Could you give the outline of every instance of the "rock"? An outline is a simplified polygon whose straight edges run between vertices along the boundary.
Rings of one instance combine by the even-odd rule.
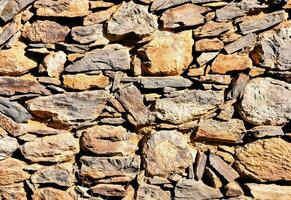
[[[15,18],[11,23],[6,26],[4,26],[4,30],[2,31],[0,31],[0,45],[2,45],[6,43],[8,41],[15,36],[15,35],[22,27],[21,18],[21,14],[20,14],[15,17]],[[0,6],[1,8],[1,4]],[[1,13],[0,15],[1,17]]]
[[[21,10],[30,4],[36,0],[8,0],[4,1],[3,0],[3,6],[1,1],[0,7],[1,5],[0,13],[0,17],[3,21],[7,22],[8,21],[18,14]]]
[[[30,175],[26,172],[25,173],[24,168],[28,165],[24,162],[13,158],[7,158],[5,159],[0,161],[0,185],[7,185],[12,184],[23,181],[29,179]]]
[[[109,8],[115,5],[113,4],[115,3],[110,2],[100,1],[91,1],[89,2],[90,6],[91,9],[100,8]]]
[[[0,128],[7,132],[13,136],[15,137],[25,134],[25,132],[21,126],[17,123],[15,122],[10,118],[5,115],[3,115],[0,111]]]
[[[12,184],[0,186],[0,197],[3,199],[7,199],[7,200],[11,199],[16,200],[27,200],[26,195],[27,195],[25,189],[24,190],[24,185],[21,181],[21,183]]]
[[[120,7],[114,12],[112,16],[108,21],[107,28],[107,32],[112,35],[119,37],[125,36],[129,34],[133,34],[140,37],[147,35],[158,29],[157,17],[154,15],[149,13],[148,11],[148,7],[143,5],[135,4],[134,2],[130,1],[129,3],[125,2],[121,3]]]
[[[27,123],[23,123],[20,125],[24,126],[25,130],[29,133],[31,133],[35,135],[42,136],[51,135],[55,135],[61,133],[68,133],[68,131],[64,130],[57,129],[50,127],[49,127],[44,123],[33,120],[28,120]]]
[[[44,187],[46,188],[41,188],[37,189],[33,195],[32,196],[32,200],[66,200],[74,200],[74,199],[68,192],[58,189],[57,189],[50,187]]]
[[[4,136],[6,137],[0,138],[0,160],[4,160],[6,158],[10,156],[19,148],[19,144],[17,140],[18,139],[16,139],[8,136]]]
[[[195,50],[198,51],[218,51],[222,49],[223,49],[224,45],[224,43],[220,40],[217,38],[211,39],[207,39],[207,38],[205,39],[201,39],[195,42]]]
[[[229,75],[222,75],[212,74],[208,74],[204,76],[200,76],[198,80],[199,82],[204,83],[209,83],[218,84],[227,85],[231,83],[231,76]]]
[[[238,173],[230,166],[226,163],[218,156],[212,153],[210,153],[209,156],[209,160],[210,166],[214,168],[227,182],[232,182],[236,179],[240,177]]]
[[[201,181],[196,181],[192,179],[181,179],[177,184],[175,188],[175,200],[180,200],[187,199],[191,200],[204,199],[214,199],[223,197],[223,196],[219,190],[208,186],[206,185]]]
[[[87,0],[57,0],[59,1],[51,0],[38,0],[34,3],[34,7],[38,10],[36,10],[36,14],[39,16],[52,17],[67,17],[69,18],[86,16],[89,12],[89,1]]]
[[[194,167],[196,178],[199,180],[201,180],[203,176],[207,161],[207,157],[203,152],[199,151],[198,152],[196,158],[195,167]]]
[[[270,78],[254,78],[249,81],[244,90],[242,101],[239,105],[239,112],[242,118],[248,122],[255,125],[283,125],[287,123],[291,119],[291,115],[290,111],[291,107],[291,85],[285,82],[277,80]]]
[[[231,54],[242,49],[251,45],[255,43],[256,41],[256,35],[252,33],[247,35],[246,35],[239,38],[233,42],[229,44],[227,44],[224,48],[227,53],[227,54]]]
[[[197,59],[197,63],[198,63],[200,67],[202,67],[210,61],[214,59],[219,53],[220,52],[202,52],[202,53]]]
[[[288,17],[287,13],[285,11],[281,10],[280,11],[276,11],[268,14],[260,14],[249,19],[245,20],[239,24],[240,31],[245,35],[251,33],[264,30],[269,28],[287,19]]]
[[[226,196],[231,197],[241,196],[245,194],[244,193],[242,189],[239,184],[235,182],[230,182],[232,183],[228,183],[225,187],[226,192]]]
[[[228,121],[232,119],[230,118],[232,118],[235,111],[235,110],[234,106],[227,106],[227,107],[221,110],[220,111],[218,115],[217,114],[216,118],[223,121]]]
[[[261,184],[251,183],[247,183],[246,186],[250,191],[250,192],[255,199],[264,199],[267,197],[268,199],[279,200],[283,200],[290,199],[291,197],[291,186],[284,186],[272,184]]]
[[[170,32],[162,31],[154,34],[153,39],[142,48],[138,51],[144,61],[142,64],[143,73],[150,75],[180,75],[191,63],[193,59],[192,56],[192,48],[194,41],[192,38],[192,31],[183,31],[175,34]]]
[[[84,44],[94,42],[96,41],[101,42],[107,42],[107,39],[104,37],[103,32],[103,25],[101,24],[94,24],[96,25],[81,26],[73,27],[71,31],[71,34],[73,39],[81,44]]]
[[[189,80],[180,76],[172,76],[168,77],[142,77],[141,80],[141,86],[142,84],[143,88],[150,89],[154,89],[167,87],[182,88],[186,88],[191,86],[192,85],[192,81]]]
[[[168,8],[176,6],[182,4],[187,3],[192,1],[190,0],[160,0],[154,1],[156,0],[150,0],[150,2],[154,2],[151,5],[150,10],[153,11],[163,10]]]
[[[158,176],[162,176],[166,177],[173,173],[180,173],[184,170],[192,163],[194,159],[192,155],[192,150],[185,139],[183,139],[183,134],[177,131],[167,131],[164,130],[155,132],[148,136],[145,141],[143,145],[142,152],[142,157],[144,161],[143,165],[149,175],[153,176],[157,175]]]
[[[91,187],[90,190],[93,194],[101,195],[109,197],[113,196],[116,197],[124,197],[126,194],[126,190],[125,186],[112,184],[98,184],[98,185]]]
[[[22,43],[19,42],[11,48],[9,49],[2,49],[0,52],[0,75],[3,76],[3,75],[14,76],[21,75],[36,67],[37,67],[37,63],[34,61],[25,56],[25,51],[26,45]]]
[[[9,77],[5,76],[1,76],[0,79],[0,89],[1,87],[0,95],[11,96],[15,95],[17,93],[21,93],[25,94],[28,93],[43,94],[47,95],[50,94],[50,91],[45,88],[45,87],[41,85],[36,81],[29,80],[25,80],[20,78]]]
[[[209,180],[209,185],[210,183],[211,187],[219,189],[220,188],[224,185],[223,184],[219,177],[218,176],[211,168],[207,167],[205,169],[205,175],[207,178],[205,179]]]
[[[102,156],[103,155],[119,155],[123,156],[127,155],[134,154],[138,148],[137,144],[139,140],[136,134],[128,132],[126,129],[120,126],[98,125],[85,129],[81,131],[82,135],[80,142],[82,149],[89,152]]]
[[[26,142],[20,149],[24,157],[34,163],[37,162],[60,162],[73,160],[75,158],[75,154],[79,152],[79,146],[78,142],[71,133],[63,133],[63,134],[41,137],[43,138],[38,138],[31,142]]]
[[[63,75],[63,82],[64,86],[72,89],[83,90],[94,88],[105,88],[110,82],[109,83],[109,78],[103,75],[104,74],[95,75],[77,74],[75,75]]]
[[[241,98],[243,94],[244,89],[248,82],[249,82],[250,78],[248,75],[241,73],[235,77],[232,81],[231,87],[227,94],[227,100],[240,99],[242,99]]]
[[[108,100],[110,96],[108,92],[103,90],[94,90],[96,91],[74,92],[69,92],[62,94],[51,95],[46,97],[39,97],[26,101],[27,106],[30,111],[39,117],[46,118],[51,118],[54,120],[64,123],[75,123],[79,121],[92,120],[96,119],[100,114]]]
[[[214,112],[217,107],[222,103],[224,98],[221,92],[206,90],[207,91],[201,90],[188,90],[190,91],[185,91],[174,97],[158,99],[155,105],[156,116],[160,119],[171,123],[178,124],[184,123],[200,117],[209,113]]]
[[[85,54],[85,56],[81,59],[77,61],[73,64],[68,66],[65,70],[65,71],[70,72],[82,72],[98,70],[130,70],[130,60],[129,49],[121,45],[117,44],[111,44],[113,45],[108,45],[101,49],[96,49]]]
[[[104,10],[100,10],[96,12],[92,13],[88,15],[84,18],[83,23],[85,26],[90,25],[98,24],[103,22],[109,20],[112,15],[117,9],[120,6],[116,5]]]
[[[253,180],[261,182],[274,181],[289,181],[291,178],[291,167],[288,163],[291,158],[291,152],[290,143],[283,140],[279,138],[271,138],[269,139],[263,139],[255,141],[256,142],[249,143],[242,147],[238,147],[235,154],[236,160],[235,165],[238,171],[243,177],[247,177]]]
[[[154,121],[154,117],[150,110],[144,105],[143,101],[143,97],[138,89],[133,85],[130,86],[119,90],[116,96],[116,97],[119,101],[124,107],[133,117],[137,125],[136,126],[149,124],[150,122]]]
[[[65,40],[65,38],[69,32],[70,30],[67,26],[63,26],[55,22],[47,20],[41,21],[39,20],[31,24],[27,24],[24,28],[22,35],[24,37],[32,42],[53,43],[61,42]]]
[[[217,143],[228,143],[230,144],[237,143],[241,142],[243,137],[246,130],[245,129],[244,123],[242,120],[236,119],[231,119],[228,121],[224,122],[211,119],[207,119],[209,120],[203,120],[199,122],[197,130],[194,139],[198,140],[211,141]]]
[[[201,15],[209,10],[205,7],[199,6],[192,4],[188,3],[177,7],[166,10],[162,15],[160,19],[163,25],[163,28],[170,29],[182,27],[189,27],[197,25],[204,23],[204,17],[205,16]]]
[[[255,126],[255,127],[247,131],[250,136],[256,138],[260,138],[276,136],[284,135],[284,133],[282,129],[282,127],[278,126]]]
[[[143,185],[139,185],[136,195],[136,200],[169,200],[171,199],[171,195],[169,191],[165,191],[160,188],[160,187],[152,185],[146,184],[141,184]]]
[[[234,55],[236,54],[227,55],[219,54],[216,58],[212,64],[211,69],[212,72],[215,73],[224,74],[228,72],[235,71],[241,71],[252,67],[252,60],[247,56],[249,55]]]
[[[226,23],[222,22],[217,22],[211,21],[209,22],[208,22],[202,26],[198,27],[199,28],[194,29],[194,33],[195,37],[201,38],[204,37],[218,36],[234,28],[231,22]]]
[[[122,157],[118,156],[112,157],[93,157],[85,156],[81,157],[81,164],[80,175],[85,178],[96,179],[108,178],[113,177],[123,177],[128,178],[126,182],[134,179],[140,168],[140,164],[141,162],[140,157],[135,155],[131,155],[131,156]]]
[[[46,71],[49,77],[55,78],[59,78],[60,74],[63,72],[65,63],[66,63],[67,59],[67,55],[62,51],[57,51],[59,52],[53,52],[48,55],[44,58],[43,62],[40,66],[40,72],[42,72]]]

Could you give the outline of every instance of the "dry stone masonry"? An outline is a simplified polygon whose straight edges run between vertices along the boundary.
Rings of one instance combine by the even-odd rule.
[[[285,0],[71,0],[0,0],[0,200],[202,200],[219,199],[242,200],[291,200],[291,0]]]

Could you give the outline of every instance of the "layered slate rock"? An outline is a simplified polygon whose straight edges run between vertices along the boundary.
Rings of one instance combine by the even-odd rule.
[[[74,199],[68,192],[58,189],[51,187],[48,187],[44,188],[40,188],[36,190],[32,197],[33,200],[46,200],[51,199],[62,200],[60,199],[72,200]]]
[[[25,130],[23,130],[23,128],[17,123],[10,118],[5,115],[4,116],[1,112],[0,115],[0,126],[1,130],[3,130],[8,133],[15,137],[25,134]]]
[[[85,44],[97,41],[102,44],[107,44],[109,41],[104,37],[103,32],[103,25],[101,24],[93,24],[95,25],[81,26],[73,27],[71,31],[71,34],[73,39],[81,44]]]
[[[200,37],[198,38],[206,37],[217,36],[230,30],[233,29],[233,25],[229,22],[217,22],[211,21],[209,22],[208,22],[202,26],[198,27],[199,28],[194,29],[194,33],[195,37]]]
[[[167,177],[172,173],[180,173],[190,165],[193,161],[192,150],[185,139],[183,139],[183,134],[177,131],[167,131],[158,131],[151,134],[146,140],[143,145],[142,156],[144,161],[143,165],[149,175],[155,176],[155,175],[159,176],[163,176]]]
[[[212,39],[211,39],[203,38],[205,39],[201,39],[195,42],[195,50],[198,51],[218,51],[222,49],[223,49],[224,45],[224,43],[220,40],[216,38]]]
[[[151,185],[147,184],[141,184],[143,185],[139,185],[136,196],[136,199],[139,200],[155,198],[157,200],[170,200],[171,198],[170,192],[169,191],[165,191],[163,190],[158,186]]]
[[[182,4],[189,2],[191,1],[189,0],[156,0],[158,1],[149,0],[149,2],[154,2],[151,5],[150,10],[153,11],[163,10],[168,8],[176,6]]]
[[[19,147],[20,146],[16,138],[10,137],[8,136],[4,136],[6,137],[0,138],[0,160],[3,160],[8,157],[12,155]]]
[[[75,75],[63,75],[63,84],[67,87],[72,89],[83,90],[94,88],[105,88],[110,82],[109,83],[109,78],[103,75],[104,74],[95,75],[77,74]]]
[[[0,14],[0,18],[4,21],[6,22],[11,19],[19,13],[20,11],[31,3],[35,1],[36,0],[3,0],[3,4],[1,1],[0,7],[1,5]]]
[[[236,148],[236,167],[241,176],[247,177],[254,180],[261,182],[273,181],[286,180],[290,180],[291,168],[289,162],[291,158],[290,143],[280,138],[271,138],[269,139],[262,139],[245,145],[245,146]]]
[[[284,135],[284,131],[283,131],[281,126],[255,126],[255,127],[247,131],[249,135],[255,138],[262,138],[267,137]]]
[[[22,15],[20,14],[16,16],[15,15],[14,21],[9,24],[6,25],[3,29],[0,34],[0,45],[2,45],[6,43],[10,38],[13,38],[18,31],[23,27],[21,21]],[[1,4],[0,6],[0,11],[1,9]]]
[[[184,88],[189,87],[192,85],[192,81],[188,79],[184,78],[180,76],[172,76],[170,77],[143,77],[140,79],[141,85],[145,88],[150,89],[154,89],[167,87]]]
[[[257,199],[263,199],[267,197],[271,199],[282,200],[288,199],[291,198],[291,186],[283,186],[272,184],[263,184],[247,183],[246,185],[253,197]]]
[[[255,78],[250,81],[245,87],[242,100],[240,104],[239,112],[242,118],[246,121],[255,125],[282,125],[287,123],[291,118],[290,111],[291,107],[291,85],[285,82],[277,80],[270,78]]]
[[[114,184],[98,184],[98,185],[91,187],[90,190],[93,194],[102,195],[110,197],[124,197],[126,194],[126,190],[125,186]]]
[[[22,199],[26,200],[25,195],[26,197],[26,192],[24,188],[24,185],[21,181],[20,183],[5,185],[0,186],[0,190],[1,198],[7,199],[11,199],[22,200]]]

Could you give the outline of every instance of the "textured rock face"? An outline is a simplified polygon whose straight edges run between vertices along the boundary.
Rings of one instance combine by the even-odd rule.
[[[101,24],[94,24],[96,25],[81,26],[77,27],[73,27],[71,31],[72,38],[76,41],[82,44],[85,44],[97,41],[101,43],[103,43],[102,42],[106,44],[107,43],[107,39],[104,37],[103,32],[103,25]]]
[[[0,160],[2,160],[8,157],[18,149],[19,145],[17,141],[17,139],[7,136],[0,139]]]
[[[287,199],[291,197],[290,188],[291,190],[290,186],[281,186],[273,184],[262,184],[248,183],[250,184],[246,184],[254,198],[258,199],[262,199],[266,198],[280,200]]]
[[[15,16],[24,8],[31,3],[35,1],[36,0],[3,0],[0,5],[0,18],[6,22],[7,21],[11,19]]]
[[[46,71],[49,77],[56,78],[58,78],[63,71],[64,69],[65,62],[67,61],[66,54],[62,51],[57,51],[59,52],[55,52],[51,53],[45,57],[41,66],[40,67],[40,71]]]

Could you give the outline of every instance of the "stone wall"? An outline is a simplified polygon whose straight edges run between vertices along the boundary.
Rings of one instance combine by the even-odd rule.
[[[138,0],[132,1],[72,0],[0,0],[0,200],[99,200],[106,199],[119,200],[185,200],[230,199],[284,200],[291,199],[291,82],[291,24],[290,17],[291,1],[283,0],[258,1],[254,0],[229,1],[211,0]]]

